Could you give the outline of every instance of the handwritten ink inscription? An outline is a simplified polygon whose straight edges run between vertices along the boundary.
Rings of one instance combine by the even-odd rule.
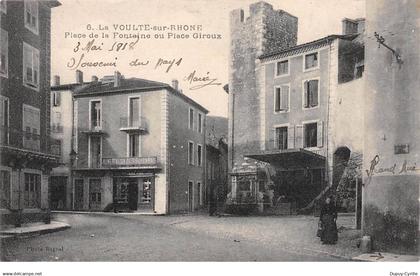
[[[195,84],[190,87],[190,90],[195,90],[200,89],[207,86],[214,86],[221,85],[221,83],[220,82],[216,82],[217,80],[217,78],[211,78],[210,76],[210,72],[207,72],[207,74],[203,76],[196,76],[196,70],[195,70],[186,77],[183,79],[186,81],[190,84]]]
[[[382,174],[386,173],[390,173],[393,175],[400,174],[404,174],[418,171],[419,169],[415,163],[411,165],[406,160],[399,166],[395,163],[392,165],[388,167],[379,167],[380,159],[379,155],[377,155],[371,160],[369,169],[367,170],[366,171],[368,178],[370,178],[374,175]]]

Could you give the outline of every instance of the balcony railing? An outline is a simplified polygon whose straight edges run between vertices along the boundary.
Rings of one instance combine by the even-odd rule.
[[[159,164],[158,163],[156,155],[151,157],[138,157],[116,158],[102,158],[102,167],[116,168],[119,167],[155,167]]]
[[[1,127],[0,129],[1,133],[0,138],[0,143],[2,146],[6,146],[15,148],[28,150],[38,152],[55,155],[61,155],[61,141],[50,137],[47,138],[47,141],[44,141],[44,138],[37,133],[26,131],[16,129],[8,127]],[[41,145],[48,145],[45,147]]]
[[[93,135],[100,135],[105,133],[106,123],[105,121],[101,121],[100,123],[95,122],[97,123],[92,122],[90,123],[88,128],[86,129],[82,129],[82,132],[85,133]]]
[[[148,128],[148,122],[146,118],[144,117],[135,118],[125,117],[120,117],[120,129],[121,131],[130,132],[147,132]]]

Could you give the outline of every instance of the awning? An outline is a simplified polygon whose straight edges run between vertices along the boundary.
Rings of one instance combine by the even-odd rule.
[[[298,149],[274,150],[267,151],[263,151],[256,153],[246,154],[245,157],[247,157],[268,163],[275,166],[287,169],[300,168],[322,168],[325,166],[325,162],[326,158],[321,155],[305,149],[300,148]]]

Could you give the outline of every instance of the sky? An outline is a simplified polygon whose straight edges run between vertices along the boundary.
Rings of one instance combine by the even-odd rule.
[[[247,17],[250,4],[256,0],[107,0],[60,0],[62,5],[52,10],[52,63],[51,74],[60,76],[62,84],[75,82],[75,69],[83,70],[85,81],[90,81],[92,74],[97,76],[112,75],[117,70],[126,78],[135,77],[168,83],[175,79],[179,80],[179,87],[187,95],[205,107],[210,111],[209,115],[227,117],[228,97],[223,87],[228,81],[229,47],[230,43],[229,32],[229,11],[236,9],[243,9]],[[268,2],[276,9],[282,9],[298,17],[298,44],[318,39],[327,35],[341,33],[341,19],[346,18],[357,18],[365,16],[365,0],[273,0]],[[148,35],[152,37],[132,38],[117,37],[113,39],[116,24],[142,26],[157,26],[157,30],[125,31],[118,31],[119,34],[134,34]],[[198,31],[170,30],[171,25],[196,25],[201,29],[200,33],[219,35],[219,39],[194,39],[193,34]],[[115,62],[116,66],[94,67],[76,67],[81,57],[83,62]],[[197,89],[190,89],[199,84],[208,82],[191,82],[192,73],[197,78],[209,77],[217,85],[210,85]],[[169,33],[185,36],[183,38],[174,39]],[[154,37],[155,34],[163,34],[165,38],[159,39]],[[109,38],[102,38],[103,33],[108,34]],[[116,51],[116,45],[121,45],[120,50]],[[89,48],[88,42],[95,40]],[[168,29],[160,31],[166,25]],[[92,34],[99,37],[88,37]],[[184,38],[188,33],[189,38]]]

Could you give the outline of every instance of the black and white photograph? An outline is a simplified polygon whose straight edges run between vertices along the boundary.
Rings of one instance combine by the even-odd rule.
[[[0,276],[111,275],[170,273],[186,276],[199,274],[359,275],[418,276],[420,220],[420,46],[420,0],[413,0],[0,0],[0,160]]]

